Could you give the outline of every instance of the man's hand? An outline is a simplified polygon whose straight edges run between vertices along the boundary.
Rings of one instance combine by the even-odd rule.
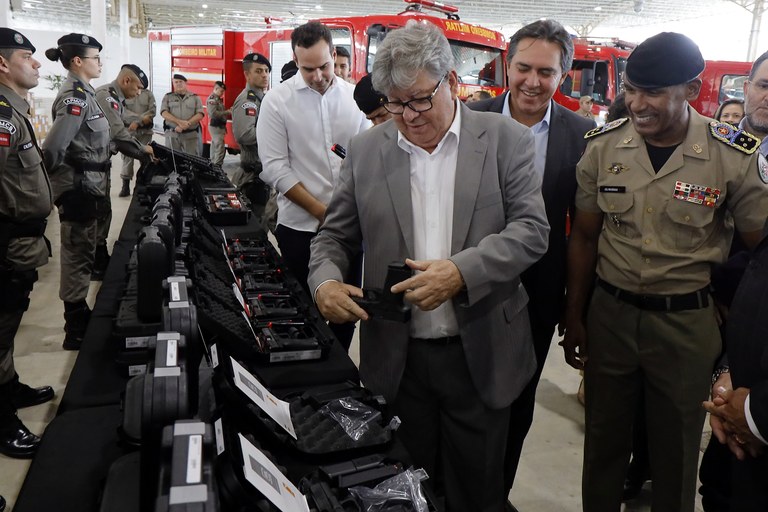
[[[148,115],[147,115],[142,118],[142,125],[145,126],[151,126],[153,123],[153,117]]]
[[[154,151],[151,145],[146,145],[144,146],[144,150],[150,157],[151,161],[155,162],[157,160],[154,154]]]
[[[563,347],[566,363],[576,369],[583,370],[587,361],[587,336],[586,329],[582,320],[578,319],[568,319],[565,323],[565,329],[559,332],[565,337],[558,344]]]
[[[430,311],[435,309],[458,293],[465,284],[457,266],[451,260],[428,260],[416,261],[406,258],[405,263],[412,269],[421,272],[391,287],[391,293],[398,293],[405,292],[404,298],[410,303],[418,307],[423,311]]]
[[[322,315],[331,322],[336,323],[340,323],[353,322],[359,320],[368,320],[368,314],[349,297],[363,297],[363,293],[361,289],[354,286],[334,281],[328,281],[319,286],[315,295],[316,304]]]
[[[129,124],[131,125],[128,126],[128,130],[132,132],[136,131],[139,127],[140,126],[138,122],[135,121]]]
[[[704,401],[703,406],[712,415],[710,422],[713,428],[713,432],[721,443],[726,443],[739,460],[744,460],[746,454],[756,457],[762,453],[765,447],[759,439],[753,435],[746,420],[744,407],[746,398],[749,394],[749,388],[738,388],[734,390],[727,390],[719,394],[711,401]]]
[[[180,126],[182,125],[177,125],[174,129],[175,132],[177,133],[181,133],[185,130]]]

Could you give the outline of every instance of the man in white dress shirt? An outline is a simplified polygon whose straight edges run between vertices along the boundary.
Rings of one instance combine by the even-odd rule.
[[[309,251],[310,243],[324,219],[326,208],[338,180],[342,159],[330,149],[336,144],[346,148],[353,136],[369,127],[370,123],[358,108],[353,98],[354,86],[334,76],[335,53],[330,30],[320,23],[311,22],[294,29],[291,41],[294,55],[299,71],[295,76],[272,89],[263,99],[257,125],[257,139],[260,158],[263,168],[260,178],[278,191],[278,217],[275,235],[282,254],[288,267],[305,287],[308,273]],[[345,348],[349,347],[355,325],[330,325]],[[359,283],[359,263],[356,270],[353,265],[350,272],[358,275],[353,281]]]

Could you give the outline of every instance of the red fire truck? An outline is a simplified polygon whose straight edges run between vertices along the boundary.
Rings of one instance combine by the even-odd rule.
[[[579,109],[579,98],[585,95],[592,96],[594,101],[593,113],[599,116],[603,121],[608,107],[622,90],[622,80],[627,58],[636,45],[616,38],[592,39],[575,38],[574,43],[574,58],[572,68],[559,90],[555,93],[554,100],[574,111]]]
[[[702,84],[701,92],[696,100],[690,103],[696,110],[704,115],[713,117],[719,105],[724,101],[730,99],[744,99],[744,84],[748,78],[751,63],[747,62],[723,61],[706,61],[705,69],[701,76]]]
[[[264,30],[246,31],[230,31],[212,27],[183,27],[149,31],[148,35],[150,48],[151,88],[158,101],[170,90],[172,73],[181,73],[187,77],[189,89],[200,96],[204,104],[216,80],[224,81],[227,87],[224,99],[225,106],[230,107],[245,84],[241,61],[243,56],[254,51],[269,57],[272,65],[271,87],[280,82],[280,68],[293,57],[289,38],[293,27],[265,26]],[[344,47],[350,51],[352,76],[356,81],[371,71],[377,48],[389,30],[404,26],[408,20],[427,21],[439,27],[448,38],[457,63],[457,71],[460,83],[459,96],[463,99],[477,90],[487,90],[494,96],[503,91],[506,84],[506,72],[504,60],[506,44],[502,33],[460,21],[457,8],[428,0],[404,0],[409,4],[406,10],[396,15],[376,15],[319,19],[331,29],[335,45]],[[229,149],[237,148],[231,130],[231,122],[225,141]],[[207,146],[210,141],[206,117],[203,121],[203,139]],[[442,14],[443,18],[424,13],[425,9]]]

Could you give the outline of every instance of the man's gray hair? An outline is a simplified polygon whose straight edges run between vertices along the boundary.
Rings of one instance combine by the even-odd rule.
[[[404,28],[394,30],[388,34],[377,50],[372,71],[372,81],[375,89],[387,95],[393,89],[409,89],[414,85],[420,72],[425,70],[433,79],[438,80],[455,68],[455,62],[449,42],[440,29],[431,23],[409,20]]]

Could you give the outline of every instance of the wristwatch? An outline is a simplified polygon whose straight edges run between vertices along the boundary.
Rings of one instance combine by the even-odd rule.
[[[729,366],[719,366],[719,367],[715,369],[712,375],[712,378],[711,385],[714,386],[715,382],[720,378],[722,374],[731,372]]]

